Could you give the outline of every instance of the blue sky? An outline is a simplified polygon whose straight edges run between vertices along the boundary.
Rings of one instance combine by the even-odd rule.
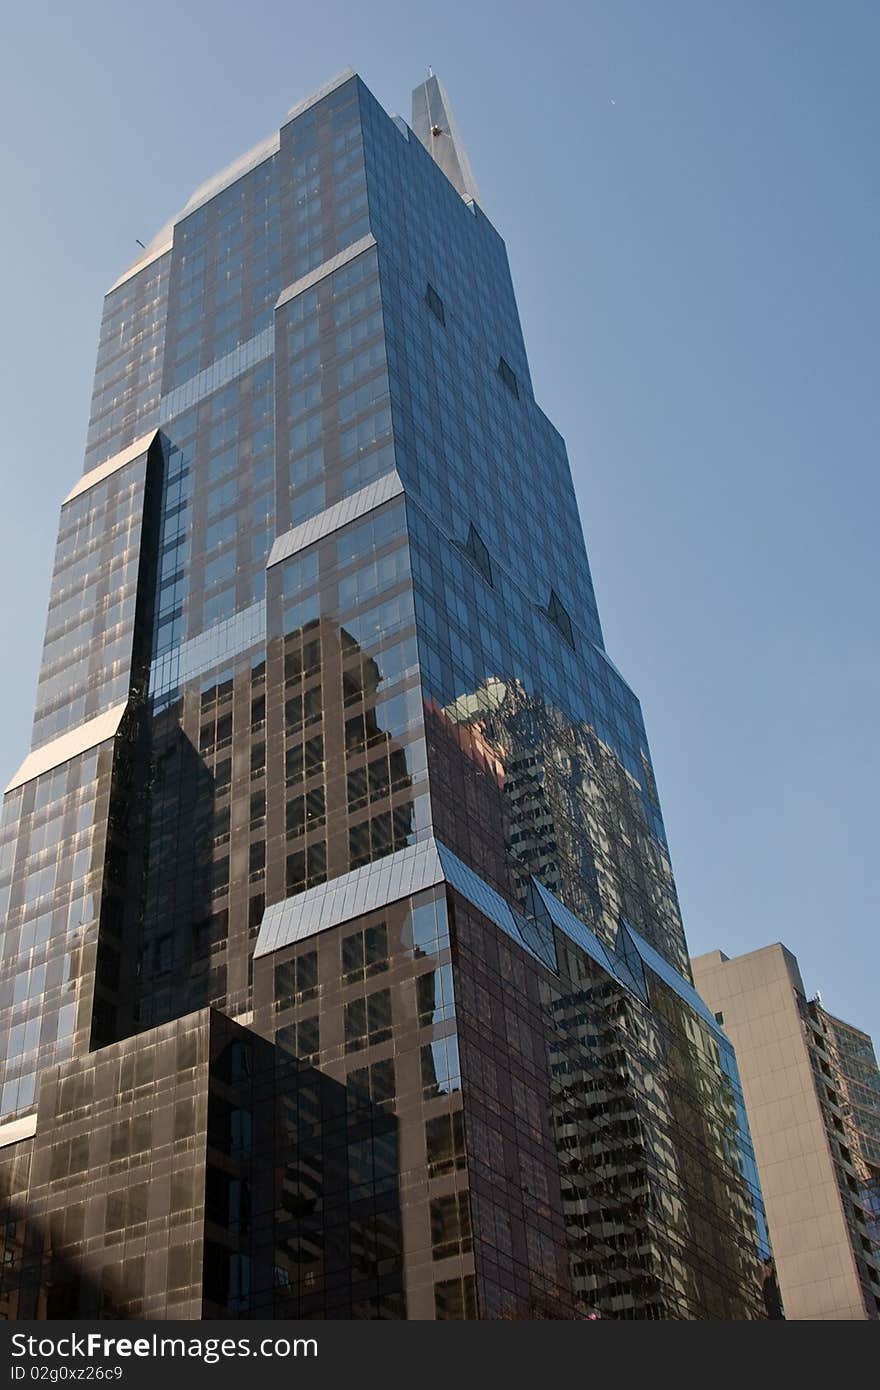
[[[876,175],[880,6],[855,0],[645,0],[446,1],[438,6],[371,0],[371,4],[153,0],[149,7],[88,1],[17,6],[6,16],[2,119],[5,254],[2,259],[2,417],[4,421],[0,636],[7,668],[0,709],[0,773],[5,781],[27,749],[59,501],[80,472],[102,293],[202,179],[274,128],[292,103],[350,63],[388,109],[408,116],[410,91],[432,64],[449,88],[489,214],[507,241],[539,402],[567,438],[609,651],[642,699],[691,948],[739,953],[781,939],[799,956],[808,992],[878,1037],[878,805],[877,474],[880,191]]]

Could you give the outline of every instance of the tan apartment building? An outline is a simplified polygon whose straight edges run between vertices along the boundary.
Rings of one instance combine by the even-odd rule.
[[[880,1134],[880,1075],[869,1036],[827,1013],[818,999],[808,1000],[796,958],[783,944],[777,943],[731,959],[718,949],[691,960],[696,987],[734,1044],[765,1203],[780,1289],[787,1319],[880,1319],[880,1169],[877,1139]]]

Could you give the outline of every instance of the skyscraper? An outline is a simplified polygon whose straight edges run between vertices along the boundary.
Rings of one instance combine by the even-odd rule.
[[[870,1036],[826,1012],[818,997],[808,1000],[796,957],[778,943],[732,958],[717,950],[693,959],[696,984],[719,1016],[736,1049],[787,1317],[799,1319],[880,1319],[880,1076]]]
[[[605,652],[564,443],[534,400],[504,245],[487,218],[443,88],[433,76],[414,93],[412,126],[387,115],[351,71],[293,108],[278,132],[202,186],[106,295],[84,469],[63,503],[31,749],[7,787],[2,832],[3,945],[0,1026],[6,1039],[0,1144],[7,1251],[1,1294],[6,1316],[251,1317],[764,1317],[769,1248],[732,1047],[694,990],[639,704]]]

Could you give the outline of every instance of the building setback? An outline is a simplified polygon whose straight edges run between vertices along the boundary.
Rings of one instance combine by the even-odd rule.
[[[0,1165],[6,1246],[0,1302],[5,1317],[762,1318],[775,1307],[763,1210],[732,1047],[694,990],[640,707],[605,652],[564,442],[535,403],[504,246],[486,216],[442,86],[433,76],[414,93],[412,126],[387,114],[349,71],[294,108],[277,133],[205,184],[106,295],[83,475],[63,502],[31,749],[7,788],[0,841],[2,1098]]]
[[[735,1046],[786,1316],[797,1319],[880,1319],[880,1076],[869,1036],[827,1013],[818,998],[808,1001],[796,957],[779,943],[731,959],[717,950],[692,960],[696,985]]]

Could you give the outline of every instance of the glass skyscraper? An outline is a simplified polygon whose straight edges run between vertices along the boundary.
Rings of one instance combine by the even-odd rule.
[[[775,1307],[762,1205],[732,1047],[694,989],[639,703],[605,651],[564,442],[535,402],[504,245],[487,218],[442,85],[433,76],[414,92],[412,124],[388,115],[350,70],[295,107],[275,135],[204,184],[106,295],[83,474],[62,505],[31,749],[6,789],[0,846],[2,1100],[0,1170],[5,1257],[0,1270],[0,1313],[12,1317],[581,1318],[762,1318]]]

